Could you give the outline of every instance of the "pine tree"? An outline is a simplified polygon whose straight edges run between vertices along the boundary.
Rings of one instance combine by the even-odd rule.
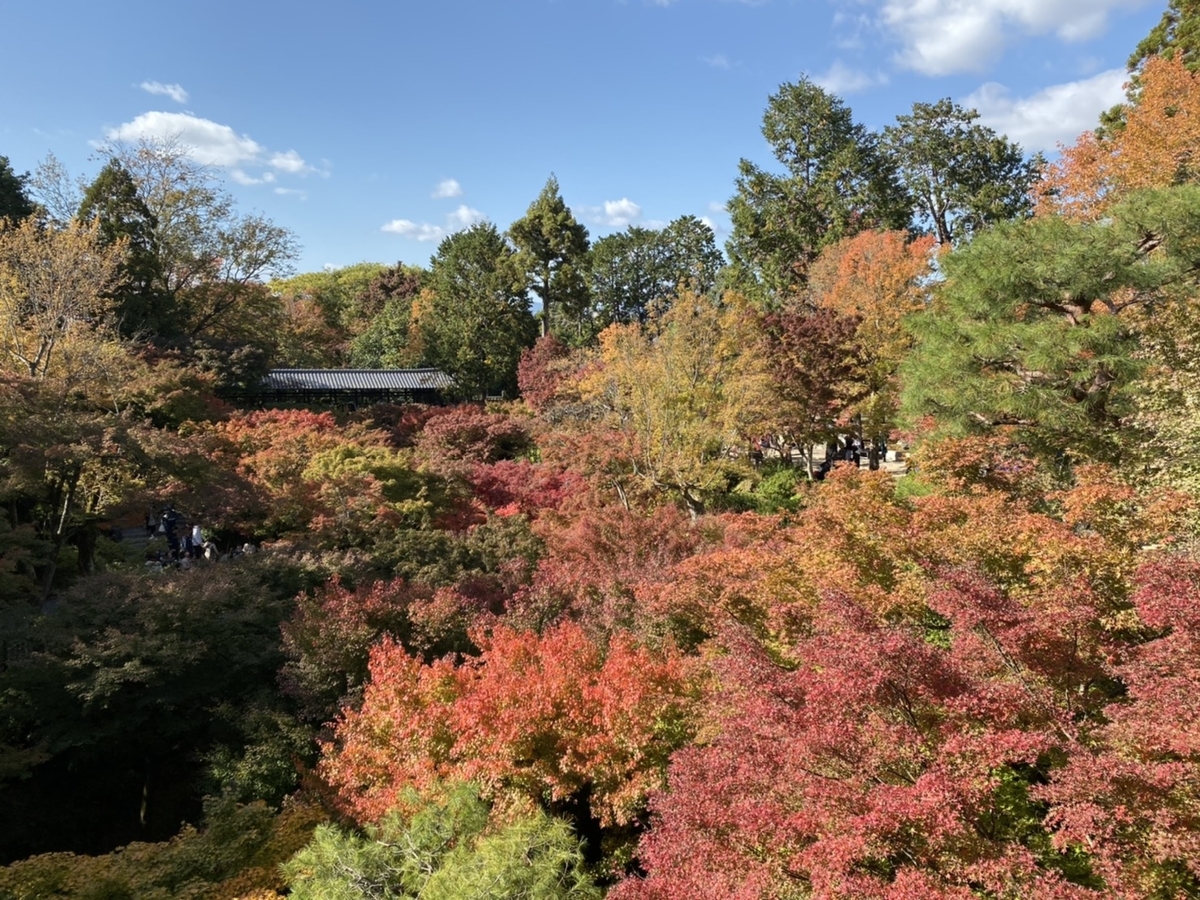
[[[584,331],[583,315],[587,304],[588,292],[586,279],[588,244],[588,230],[577,221],[562,199],[556,177],[551,176],[537,198],[529,207],[524,217],[511,225],[508,234],[518,249],[515,261],[528,278],[532,289],[542,303],[541,335],[545,336],[555,329],[565,336],[578,338]]]

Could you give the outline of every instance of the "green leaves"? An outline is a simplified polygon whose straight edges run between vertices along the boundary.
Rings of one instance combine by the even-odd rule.
[[[401,900],[420,897],[424,900],[459,900],[493,898],[512,900],[591,900],[601,895],[583,871],[583,852],[566,823],[538,812],[517,816],[489,828],[489,809],[471,785],[451,786],[441,801],[422,805],[410,819],[394,812],[361,835],[329,825],[319,827],[312,842],[283,868],[295,900]]]
[[[422,308],[419,318],[429,361],[454,378],[458,395],[470,399],[481,399],[490,394],[515,390],[517,364],[522,350],[534,342],[534,325],[526,292],[526,279],[512,249],[491,223],[480,223],[443,240],[431,264],[430,283],[433,291],[428,305]]]
[[[1122,419],[1131,411],[1128,389],[1142,369],[1133,318],[1169,303],[1190,283],[1198,258],[1196,239],[1200,191],[1192,187],[1145,193],[1115,207],[1107,221],[1087,226],[1054,216],[995,228],[943,260],[947,278],[929,312],[912,323],[919,344],[904,368],[904,407],[911,418],[933,413],[949,430],[984,431],[1001,427],[1015,428],[1044,453],[1086,459],[1118,460],[1122,453]]]
[[[552,329],[578,335],[583,332],[588,290],[585,278],[587,268],[588,230],[577,221],[561,197],[557,180],[551,175],[539,196],[530,206],[525,216],[510,226],[508,236],[518,249],[515,263],[527,275],[533,291],[542,302],[542,335],[550,334]]]
[[[0,221],[7,219],[14,223],[32,214],[34,208],[28,197],[26,186],[29,179],[28,173],[18,176],[12,168],[8,158],[0,155]]]
[[[644,321],[654,304],[669,302],[681,287],[700,293],[708,293],[725,261],[716,244],[712,228],[693,216],[681,216],[659,231],[630,225],[626,230],[601,238],[592,246],[590,267],[591,307],[591,326],[599,331],[611,324]]]
[[[734,231],[726,246],[741,284],[756,284],[765,297],[778,300],[804,286],[808,267],[824,246],[868,228],[906,228],[910,217],[910,202],[891,161],[880,151],[877,137],[852,119],[851,110],[838,98],[805,77],[795,84],[785,84],[770,99],[763,120],[763,133],[787,174],[771,173],[744,159],[739,164],[737,192],[728,204]]]
[[[918,221],[934,233],[941,245],[959,242],[990,224],[1026,215],[1031,209],[1029,190],[1039,173],[1041,158],[1025,159],[1020,147],[987,127],[976,123],[979,113],[963,108],[948,98],[933,104],[915,103],[911,115],[897,116],[897,125],[884,129],[884,149],[894,160],[915,203]]]

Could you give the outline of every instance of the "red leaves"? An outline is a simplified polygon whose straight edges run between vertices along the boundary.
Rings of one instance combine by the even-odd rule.
[[[557,510],[564,500],[580,489],[583,480],[578,475],[556,471],[548,466],[522,461],[502,460],[491,464],[477,464],[472,470],[471,481],[477,498],[501,515],[523,513],[533,518],[545,511]]]
[[[216,493],[223,501],[223,509],[205,510],[227,526],[267,534],[301,530],[317,517],[323,522],[339,517],[340,507],[353,500],[363,519],[375,518],[384,503],[377,479],[367,477],[369,472],[342,472],[349,478],[334,477],[328,466],[318,474],[308,470],[321,457],[334,464],[339,454],[344,458],[368,456],[386,462],[393,462],[390,452],[385,452],[386,434],[358,425],[342,427],[330,412],[318,413],[301,410],[266,410],[238,414],[215,426],[202,426],[199,437],[208,437],[213,446],[212,458],[218,470],[205,474],[214,483],[206,493]],[[196,499],[203,509],[205,496]]]
[[[484,654],[456,668],[447,659],[425,666],[390,640],[378,646],[371,655],[371,679],[360,711],[346,711],[337,725],[337,747],[329,747],[321,770],[359,820],[375,819],[397,804],[406,786],[427,787],[438,777],[478,781],[489,797],[526,798],[555,805],[589,789],[593,813],[605,824],[626,824],[641,810],[650,791],[659,786],[669,752],[688,736],[686,723],[691,694],[681,658],[673,652],[655,653],[616,636],[605,651],[590,641],[578,626],[564,623],[539,636],[498,627],[490,636],[476,635]]]
[[[517,378],[522,398],[533,409],[541,411],[553,401],[568,380],[569,371],[572,367],[570,361],[570,348],[552,334],[540,338],[533,347],[522,351],[518,365]]]
[[[1199,664],[1190,597],[1200,593],[1200,566],[1171,576],[1143,570],[1135,599],[1147,622],[1172,631],[1136,649],[1129,648],[1129,571],[1139,552],[1112,523],[1131,523],[1138,540],[1160,537],[1166,520],[1097,471],[1057,498],[1072,524],[1030,510],[1019,490],[1008,496],[975,482],[966,495],[932,495],[906,507],[885,491],[885,481],[839,472],[816,492],[791,529],[762,533],[746,547],[720,547],[682,563],[663,600],[719,631],[727,653],[714,662],[721,689],[704,705],[708,743],[682,750],[672,758],[669,790],[655,800],[655,821],[639,850],[648,878],[621,886],[617,898],[780,897],[955,897],[987,894],[1041,898],[1096,896],[1097,874],[1137,897],[1196,853],[1194,735],[1200,733]],[[1111,864],[1079,850],[1102,841],[1118,849]],[[1123,678],[1131,700],[1122,701],[1114,677]],[[1140,869],[1125,860],[1141,853]]]
[[[490,412],[479,406],[466,404],[441,411],[429,418],[415,443],[422,456],[436,465],[448,462],[491,463],[504,459],[516,459],[533,447],[527,423],[505,414]]]
[[[655,802],[656,824],[641,844],[641,859],[651,875],[644,885],[626,885],[618,897],[708,898],[789,896],[790,885],[806,884],[813,897],[904,897],[918,884],[930,897],[972,896],[972,890],[1009,891],[1020,884],[1021,896],[1051,896],[1061,880],[1017,844],[990,838],[983,829],[1004,766],[1035,763],[1059,741],[1052,716],[1018,686],[971,671],[974,646],[948,652],[930,643],[916,626],[882,624],[847,599],[830,596],[814,612],[812,633],[795,647],[798,670],[780,669],[745,634],[728,637],[729,654],[717,662],[722,688],[710,706],[720,728],[712,744],[676,753],[670,770],[670,791]]]
[[[792,311],[769,315],[763,318],[764,348],[774,391],[779,403],[773,423],[791,445],[817,443],[832,437],[840,415],[863,394],[861,352],[855,341],[859,320],[832,309],[820,309],[815,311]]]
[[[1128,695],[1105,708],[1108,723],[1098,728],[1087,746],[1081,748],[1041,795],[1053,805],[1051,819],[1059,828],[1058,841],[1086,844],[1115,896],[1134,898],[1151,895],[1155,890],[1183,890],[1172,886],[1200,880],[1200,690],[1200,563],[1189,559],[1163,558],[1145,565],[1138,573],[1134,603],[1140,620],[1157,631],[1128,649],[1113,671],[1126,687]]]

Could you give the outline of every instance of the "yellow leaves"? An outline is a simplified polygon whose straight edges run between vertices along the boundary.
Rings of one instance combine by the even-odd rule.
[[[60,230],[42,228],[30,218],[15,227],[0,226],[0,337],[8,369],[16,373],[41,380],[56,374],[78,381],[89,375],[97,342],[104,343],[113,302],[104,295],[113,285],[125,250],[122,242],[106,246],[100,241],[97,224],[72,223]]]
[[[646,325],[613,325],[600,335],[599,365],[580,380],[583,398],[607,410],[614,425],[633,434],[639,449],[640,472],[659,488],[679,491],[691,498],[725,478],[720,465],[723,452],[754,431],[767,405],[769,384],[760,356],[756,353],[757,331],[747,300],[729,293],[720,302],[684,290],[672,307]]]

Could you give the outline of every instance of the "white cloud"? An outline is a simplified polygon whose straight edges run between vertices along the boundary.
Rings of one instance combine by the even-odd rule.
[[[586,206],[580,207],[580,216],[590,223],[598,226],[619,228],[634,224],[650,224],[641,222],[642,211],[640,205],[626,198],[614,201],[605,201],[602,206]]]
[[[1062,40],[1073,42],[1091,39],[1102,33],[1107,25],[1109,13],[1119,9],[1133,9],[1146,5],[1150,0],[875,0],[881,3],[877,22],[903,45],[897,59],[901,65],[927,75],[941,75],[966,71],[981,71],[1001,56],[1006,46],[1019,36],[1053,34]]]
[[[961,102],[965,107],[978,109],[981,122],[1021,144],[1026,151],[1053,150],[1058,143],[1072,144],[1079,134],[1096,126],[1099,114],[1124,99],[1123,86],[1129,75],[1123,68],[1109,70],[1087,79],[1050,86],[1028,97],[1014,97],[1005,86],[995,83],[984,84]]]
[[[726,55],[718,53],[712,56],[702,57],[702,61],[706,63],[710,67],[723,70],[729,70],[733,67]]]
[[[305,175],[315,171],[295,150],[289,150],[285,152],[277,152],[272,155],[269,161],[270,165],[277,170],[291,174]]]
[[[719,214],[727,214],[728,211],[726,202],[718,201],[710,201],[708,204],[708,211]]]
[[[888,81],[887,74],[880,72],[872,73],[850,68],[839,60],[834,62],[826,73],[814,76],[813,81],[830,92],[839,95],[847,95],[863,91],[873,87],[886,85]]]
[[[638,220],[641,216],[641,206],[625,197],[616,201],[605,201],[604,206],[604,214],[607,224],[617,227],[628,225]]]
[[[381,231],[395,234],[422,242],[438,241],[445,235],[445,231],[441,227],[427,223],[418,223],[405,219],[396,219],[383,225]]]
[[[146,112],[129,122],[108,130],[105,135],[109,141],[135,142],[141,139],[177,139],[191,150],[192,156],[203,165],[232,166],[256,161],[264,149],[247,135],[238,135],[231,127],[185,113]]]
[[[281,187],[274,188],[274,193],[281,196],[295,196],[302,200],[307,200],[307,192],[300,189]]]
[[[431,195],[432,198],[437,199],[451,198],[461,196],[463,192],[461,185],[456,179],[447,179],[440,182]]]
[[[187,102],[189,98],[187,91],[180,85],[175,83],[171,84],[165,84],[155,81],[144,81],[139,85],[141,89],[151,94],[166,96],[178,103],[182,104]]]
[[[424,222],[420,223],[405,219],[395,219],[381,226],[382,231],[421,242],[429,242],[440,241],[443,237],[465,229],[488,218],[481,212],[466,205],[460,205],[455,211],[447,215],[445,227]]]
[[[133,143],[143,139],[175,141],[201,164],[228,168],[230,180],[240,185],[249,186],[276,183],[279,176],[306,176],[314,173],[329,177],[329,162],[322,159],[323,170],[312,166],[295,150],[271,152],[244,133],[240,135],[229,126],[187,113],[153,111],[141,114],[131,121],[107,130],[104,137],[109,141]]]
[[[462,230],[486,219],[486,216],[480,211],[465,205],[460,205],[455,211],[447,216],[447,224],[451,231]]]
[[[235,168],[230,171],[230,178],[236,183],[243,185],[249,186],[266,183],[272,183],[277,179],[273,172],[265,172],[260,176],[257,177],[249,174],[239,168]]]

